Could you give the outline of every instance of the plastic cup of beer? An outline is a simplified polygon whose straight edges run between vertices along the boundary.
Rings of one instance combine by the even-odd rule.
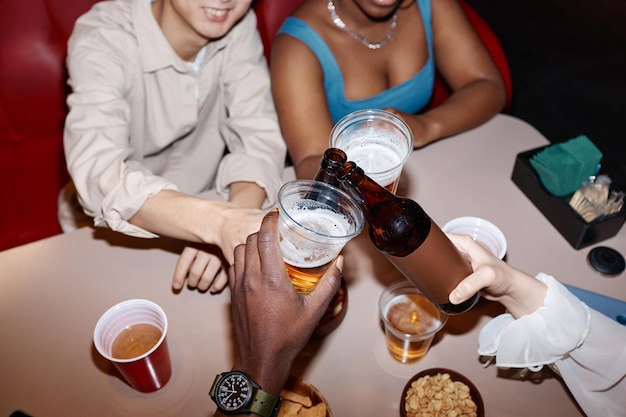
[[[138,391],[147,393],[156,391],[163,387],[170,379],[172,372],[171,361],[166,338],[168,323],[164,310],[152,301],[140,299],[132,299],[121,302],[112,307],[103,314],[97,323],[94,332],[94,343],[97,350],[102,356],[112,362],[125,379],[127,383]]]
[[[330,146],[344,151],[350,161],[354,162],[373,180],[393,193],[396,193],[402,169],[413,149],[413,136],[410,129],[403,120],[388,111],[376,109],[365,109],[348,114],[335,125],[330,136]]]
[[[357,203],[345,192],[331,185],[322,182],[309,180],[296,180],[287,183],[281,187],[278,195],[279,211],[278,229],[280,246],[289,275],[297,291],[305,295],[312,291],[323,274],[339,254],[347,242],[359,234],[364,227],[364,215]]]
[[[379,299],[379,314],[384,326],[387,347],[392,359],[404,364],[411,364],[416,362],[426,355],[437,332],[441,330],[445,324],[448,316],[437,308],[435,304],[430,301],[409,281],[403,280],[391,284],[385,288]]]

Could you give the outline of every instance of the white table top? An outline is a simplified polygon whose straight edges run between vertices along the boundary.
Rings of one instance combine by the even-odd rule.
[[[229,290],[215,296],[185,289],[177,295],[171,291],[171,278],[181,245],[167,240],[139,240],[100,229],[84,228],[0,253],[0,416],[8,416],[17,408],[36,417],[57,416],[163,416],[208,417],[216,410],[207,393],[216,373],[230,369],[233,359],[233,345],[230,331]],[[377,315],[377,300],[384,285],[401,277],[361,234],[345,248],[349,303],[347,315],[341,326],[326,338],[309,344],[292,370],[312,383],[327,397],[335,416],[397,416],[402,387],[412,375],[428,367],[448,367],[469,376],[482,393],[488,416],[582,416],[560,381],[548,371],[540,383],[518,380],[515,372],[498,371],[494,366],[484,369],[476,353],[478,330],[502,308],[484,300],[472,311],[451,318],[425,358],[416,365],[400,365],[389,359]],[[516,153],[547,144],[545,138],[525,122],[501,114],[483,126],[413,153],[405,169],[399,192],[417,200],[440,226],[457,215],[481,215],[501,228],[509,241],[508,262],[533,274],[544,271],[567,283],[626,301],[625,274],[608,279],[592,271],[585,261],[589,248],[575,251],[510,180]],[[174,369],[173,378],[161,391],[142,395],[126,385],[109,363],[98,355],[92,343],[93,328],[100,315],[111,305],[128,298],[146,298],[159,303],[167,313],[170,324],[168,338]],[[626,253],[626,231],[624,227],[617,236],[601,243]],[[286,180],[294,176],[291,170],[286,171]]]

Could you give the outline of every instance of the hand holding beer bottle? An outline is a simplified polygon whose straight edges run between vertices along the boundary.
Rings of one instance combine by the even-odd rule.
[[[342,168],[334,170],[342,189],[352,196],[361,207],[368,221],[370,238],[374,244],[399,271],[443,311],[449,314],[463,313],[473,307],[480,297],[478,292],[463,303],[457,304],[450,303],[448,298],[450,293],[460,281],[472,273],[471,265],[426,213],[419,204],[412,200],[396,196],[364,174],[363,170],[353,162],[345,162]],[[324,159],[339,160],[346,155],[339,149],[331,148],[326,151]]]

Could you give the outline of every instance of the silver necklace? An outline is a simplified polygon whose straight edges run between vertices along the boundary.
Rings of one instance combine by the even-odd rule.
[[[335,6],[333,0],[328,0],[327,6],[331,19],[336,26],[347,33],[370,49],[379,49],[386,45],[393,35],[397,25],[397,11],[394,13],[390,27],[386,37],[377,43],[373,43],[346,25],[341,18],[337,15]]]

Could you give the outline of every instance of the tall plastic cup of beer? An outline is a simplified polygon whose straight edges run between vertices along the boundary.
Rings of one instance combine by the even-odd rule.
[[[306,294],[314,289],[319,279],[339,254],[347,242],[360,233],[364,225],[364,216],[360,208],[347,193],[331,185],[322,182],[309,180],[294,180],[283,185],[278,194],[279,214],[278,226],[279,242],[287,269],[293,284],[300,293]]]
[[[403,167],[411,153],[413,148],[413,136],[410,129],[403,120],[388,111],[376,109],[365,109],[348,114],[335,125],[330,136],[330,147],[341,149],[345,152],[349,160],[354,162],[373,180],[393,193],[396,192]]]

